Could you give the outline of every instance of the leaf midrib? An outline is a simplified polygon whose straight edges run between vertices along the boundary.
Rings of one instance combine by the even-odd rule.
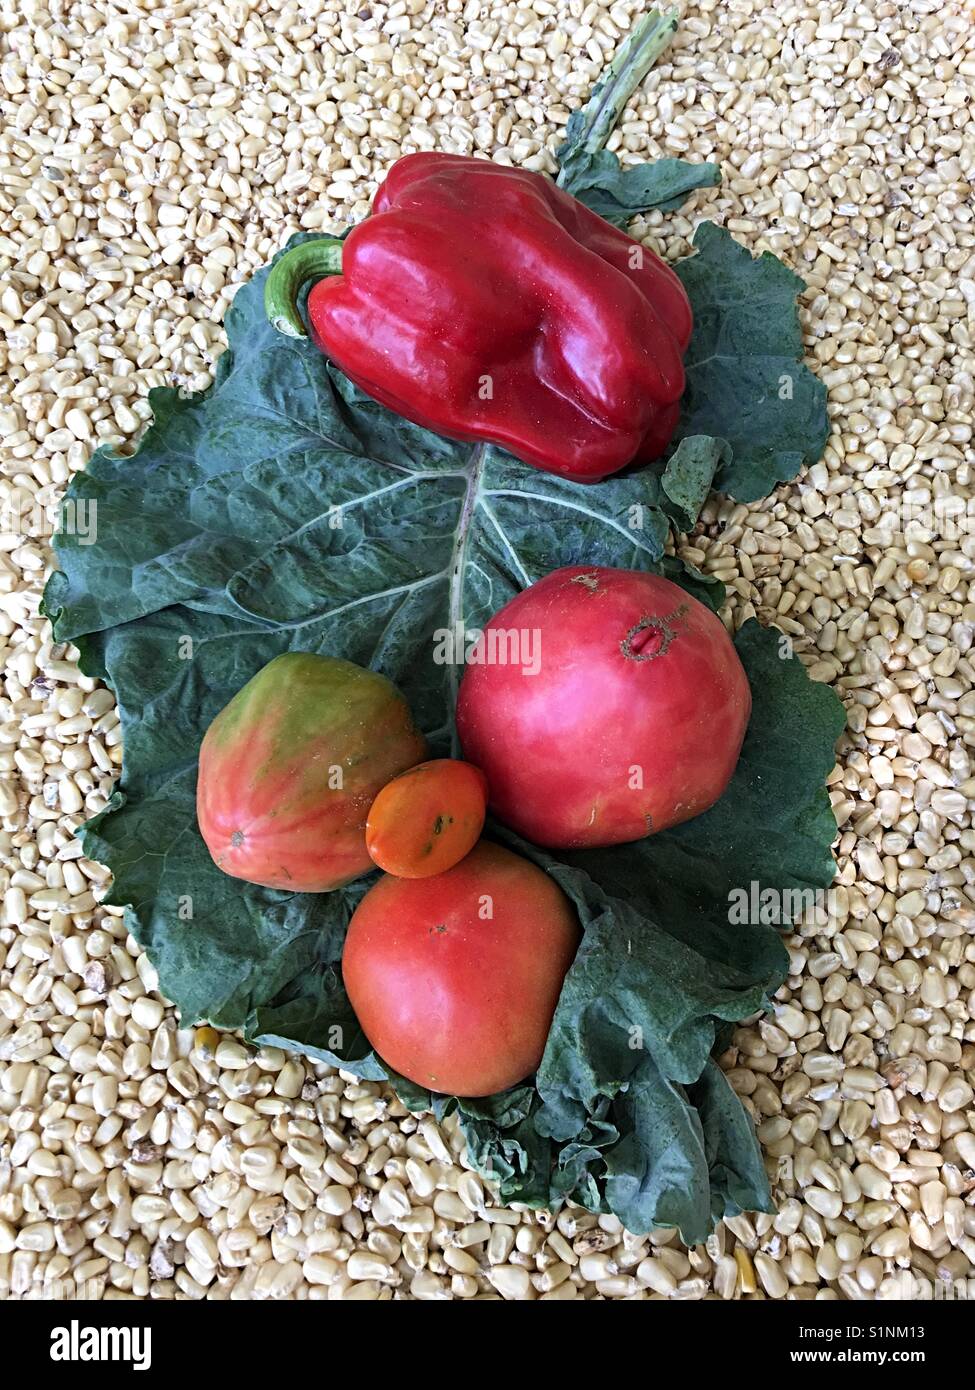
[[[458,630],[458,623],[462,625],[464,617],[464,582],[467,568],[466,561],[472,521],[476,511],[479,498],[484,466],[489,445],[480,442],[472,451],[466,469],[468,480],[451,554],[449,573],[447,628],[452,633]],[[458,665],[457,661],[450,663],[449,680],[452,701],[455,708],[459,684]]]

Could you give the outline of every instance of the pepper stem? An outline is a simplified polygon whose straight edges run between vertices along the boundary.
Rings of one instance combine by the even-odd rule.
[[[264,304],[266,316],[274,329],[289,337],[301,338],[306,336],[306,330],[298,309],[298,295],[308,281],[341,272],[343,242],[336,238],[319,238],[301,243],[285,253],[273,264],[265,285]]]
[[[655,8],[644,16],[616,53],[583,113],[583,134],[576,147],[595,154],[604,146],[630,98],[658,58],[667,49],[678,26],[679,10],[675,7],[662,13]],[[557,180],[560,185],[566,172],[564,167]]]

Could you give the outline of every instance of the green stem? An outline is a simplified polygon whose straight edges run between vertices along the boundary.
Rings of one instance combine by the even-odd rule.
[[[335,238],[320,238],[299,244],[281,256],[273,265],[266,281],[264,299],[265,313],[273,328],[287,336],[297,338],[306,337],[306,330],[298,309],[298,297],[306,282],[341,272],[342,252],[342,241]]]
[[[667,49],[678,26],[679,12],[676,7],[662,13],[654,8],[643,18],[618,50],[584,112],[586,129],[578,148],[594,154],[604,146],[629,100],[657,59]],[[566,173],[564,168],[556,181],[561,184]]]

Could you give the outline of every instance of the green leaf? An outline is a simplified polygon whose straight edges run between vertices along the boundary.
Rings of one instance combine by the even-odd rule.
[[[774,1209],[768,1199],[768,1185],[762,1154],[755,1132],[724,1074],[713,1060],[709,1060],[698,1082],[688,1089],[688,1097],[700,1117],[711,1186],[711,1222],[746,1211]]]
[[[681,206],[691,192],[702,187],[713,187],[720,182],[720,168],[713,163],[693,163],[675,158],[666,158],[643,164],[622,166],[614,153],[604,150],[590,152],[583,149],[573,151],[565,144],[557,154],[561,164],[560,185],[585,205],[612,224],[624,229],[637,214],[654,209],[670,211]],[[567,128],[571,137],[573,116]]]
[[[664,13],[653,9],[641,17],[611,61],[586,104],[569,117],[565,140],[556,153],[560,166],[557,184],[614,225],[625,226],[636,214],[655,208],[669,211],[681,205],[688,193],[701,186],[714,186],[721,178],[716,164],[693,164],[676,158],[623,167],[616,156],[603,148],[631,97],[657,59],[667,48],[678,26],[677,8]]]
[[[539,1131],[534,1118],[538,1108],[537,1092],[530,1086],[519,1086],[499,1096],[480,1101],[458,1100],[456,1104],[471,1163],[494,1183],[502,1200],[508,1202],[516,1200],[535,1207],[546,1207],[552,1202],[551,1171],[554,1155],[550,1140]]]
[[[681,557],[668,554],[663,557],[658,567],[660,574],[678,584],[715,612],[719,611],[725,603],[726,591],[723,583],[710,575],[706,575]]]
[[[694,315],[693,335],[685,359],[687,382],[677,437],[708,435],[728,443],[731,457],[724,459],[713,482],[716,489],[746,503],[767,495],[781,481],[788,481],[821,457],[829,431],[825,387],[804,364],[802,339],[795,300],[805,287],[800,278],[768,252],[755,259],[725,229],[703,222],[694,236],[696,254],[675,265],[689,297]]]
[[[329,895],[291,895],[244,884],[216,870],[195,827],[196,754],[206,725],[250,676],[284,649],[323,651],[380,669],[403,689],[438,750],[450,747],[457,666],[435,660],[435,635],[457,622],[475,629],[520,587],[556,566],[578,562],[659,569],[713,604],[724,591],[663,551],[670,514],[692,519],[724,449],[720,441],[686,441],[669,465],[586,488],[531,470],[494,448],[466,449],[406,423],[363,396],[310,346],[272,334],[262,317],[262,274],[241,289],[228,319],[230,343],[210,392],[185,400],[172,390],[152,393],[156,419],[131,459],[102,449],[70,487],[70,500],[96,503],[97,545],[87,545],[65,527],[55,541],[64,571],[52,577],[45,600],[59,639],[79,642],[88,671],[107,678],[118,697],[126,753],[119,792],[83,832],[85,851],[114,871],[110,901],[127,906],[130,929],[148,952],[186,1023],[203,1019],[394,1084],[407,1105],[457,1113],[476,1163],[493,1177],[505,1199],[540,1204],[570,1196],[599,1210],[616,1210],[636,1228],[671,1220],[697,1240],[721,1211],[767,1202],[747,1117],[711,1076],[709,1054],[722,1023],[756,1010],[781,974],[781,947],[770,927],[729,923],[727,892],[754,876],[769,887],[829,882],[833,828],[822,786],[836,729],[835,696],[809,681],[775,634],[746,626],[738,641],[755,693],[755,715],[730,798],[698,821],[633,846],[556,860],[522,844],[563,886],[577,904],[587,937],[568,978],[538,1081],[478,1102],[434,1097],[391,1073],[371,1051],[352,1012],[337,967],[348,919],[369,879]]]
[[[731,462],[731,450],[726,441],[703,435],[688,435],[681,439],[666,463],[662,478],[663,506],[679,531],[691,531],[710,491],[716,471]]]

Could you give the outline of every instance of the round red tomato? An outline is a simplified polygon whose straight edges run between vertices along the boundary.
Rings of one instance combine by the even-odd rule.
[[[424,878],[449,870],[474,847],[482,831],[486,812],[487,782],[478,768],[459,760],[439,759],[419,764],[393,779],[379,792],[370,809],[366,826],[366,846],[373,861],[388,873],[401,878]]]
[[[723,794],[737,764],[751,709],[750,685],[732,642],[717,616],[678,585],[649,573],[583,566],[558,569],[519,594],[490,620],[463,676],[457,706],[457,726],[465,756],[482,768],[490,785],[491,805],[498,817],[527,839],[549,847],[576,849],[634,841],[703,813]],[[522,634],[535,659],[524,664],[491,661],[490,652],[510,649],[499,637]]]
[[[533,1073],[541,1059],[562,984],[581,937],[575,908],[553,879],[532,863],[493,843],[481,841],[457,866],[434,877],[410,880],[384,875],[365,896],[351,919],[341,963],[346,989],[362,1029],[380,1057],[403,1076],[434,1091],[472,1097],[501,1091]]]

